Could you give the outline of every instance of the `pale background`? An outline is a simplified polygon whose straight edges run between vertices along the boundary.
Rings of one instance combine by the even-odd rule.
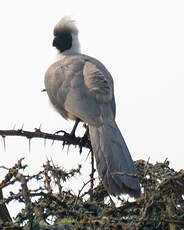
[[[24,129],[32,131],[40,126],[43,131],[53,133],[60,129],[71,130],[73,123],[63,119],[49,106],[47,95],[41,91],[44,87],[44,74],[50,64],[55,60],[55,50],[52,46],[52,32],[55,25],[62,16],[69,15],[76,21],[80,32],[79,36],[81,43],[82,52],[97,58],[109,69],[114,79],[117,110],[116,120],[128,146],[134,160],[141,159],[148,160],[153,163],[163,161],[168,158],[171,166],[178,170],[183,168],[184,144],[184,89],[184,1],[145,0],[115,1],[56,0],[49,1],[41,0],[19,0],[13,1],[8,0],[0,2],[0,29],[1,33],[0,46],[0,58],[1,62],[0,73],[0,102],[1,110],[0,129],[20,129],[24,123]],[[45,148],[43,140],[35,139],[31,141],[31,152],[29,153],[28,141],[24,138],[8,137],[6,141],[6,151],[4,151],[3,140],[0,144],[0,164],[9,167],[13,166],[20,157],[25,157],[25,162],[30,166],[28,171],[32,173],[40,170],[42,165],[47,159],[51,159],[59,165],[66,168],[77,166],[78,163],[82,163],[84,175],[88,175],[89,169],[87,154],[78,155],[78,149],[71,148],[66,154],[67,147],[63,153],[61,142],[55,142],[53,146],[49,140]],[[0,169],[0,180],[7,171]],[[10,207],[11,213],[15,213],[13,203]],[[79,129],[78,134],[82,135],[83,130]]]

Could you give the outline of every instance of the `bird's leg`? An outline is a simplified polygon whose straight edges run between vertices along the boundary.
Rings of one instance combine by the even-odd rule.
[[[86,130],[84,134],[79,143],[80,153],[82,152],[82,147],[84,146],[88,146],[91,150],[91,146],[88,136],[89,138],[89,127],[86,125],[83,126],[87,129]]]
[[[81,120],[77,118],[75,121],[75,123],[71,132],[70,135],[71,136],[75,137],[75,132],[78,125],[80,121]]]
[[[82,138],[83,139],[88,139],[89,132],[89,128],[85,123],[84,128],[85,126],[86,130]]]

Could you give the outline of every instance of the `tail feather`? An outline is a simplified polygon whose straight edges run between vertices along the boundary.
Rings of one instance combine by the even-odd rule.
[[[124,172],[130,174],[137,174],[130,154],[125,142],[117,125],[116,122],[111,120],[110,123],[107,119],[103,125],[99,127],[89,126],[90,136],[93,151],[95,155],[97,168],[99,175],[102,179],[105,186],[110,193],[116,195],[123,194],[127,194],[127,193],[131,196],[135,197],[139,197],[141,191],[139,182],[137,178],[125,175],[119,175],[115,173],[120,172]]]

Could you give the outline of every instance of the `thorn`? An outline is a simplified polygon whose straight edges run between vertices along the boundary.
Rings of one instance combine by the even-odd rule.
[[[147,163],[149,163],[150,159],[150,157],[148,157]]]
[[[51,142],[51,146],[53,146],[55,140],[53,138],[52,144]]]
[[[48,139],[44,138],[44,148],[46,148],[46,140]]]
[[[47,165],[49,162],[48,155],[47,157],[46,155]]]
[[[39,129],[41,132],[41,128],[42,124],[40,124]]]
[[[23,130],[24,124],[23,122],[21,129],[22,130]]]
[[[65,145],[63,140],[62,146],[62,150],[64,150]]]
[[[41,92],[46,92],[46,89],[42,89]]]
[[[67,151],[67,156],[69,152],[69,150],[70,144],[69,146],[68,144]]]
[[[63,141],[62,146],[63,146],[63,150],[66,144],[66,141]]]
[[[30,154],[31,146],[31,138],[29,138],[29,152]]]
[[[5,136],[2,136],[3,143],[4,149],[5,153],[6,151],[6,147]]]
[[[89,157],[90,153],[92,154],[91,150],[90,149],[86,157],[85,161],[87,161],[88,157]]]
[[[40,129],[41,128],[35,128],[35,132],[41,132]]]
[[[52,166],[54,166],[55,168],[54,162],[52,158],[52,156],[50,160],[52,164]]]

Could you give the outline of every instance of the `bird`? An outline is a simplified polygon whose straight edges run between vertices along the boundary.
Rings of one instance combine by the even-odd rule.
[[[52,106],[63,118],[73,120],[76,122],[75,126],[72,132],[74,134],[78,122],[81,121],[89,127],[89,135],[93,152],[95,157],[98,174],[108,192],[113,195],[127,194],[132,197],[136,198],[140,197],[141,189],[136,170],[128,148],[115,120],[116,110],[116,106],[114,94],[114,84],[112,76],[105,66],[97,59],[81,53],[80,48],[80,44],[78,36],[79,32],[75,21],[66,15],[65,17],[61,18],[54,28],[53,35],[54,35],[52,44],[58,53],[58,60],[53,63],[46,71],[44,81],[47,94]]]

